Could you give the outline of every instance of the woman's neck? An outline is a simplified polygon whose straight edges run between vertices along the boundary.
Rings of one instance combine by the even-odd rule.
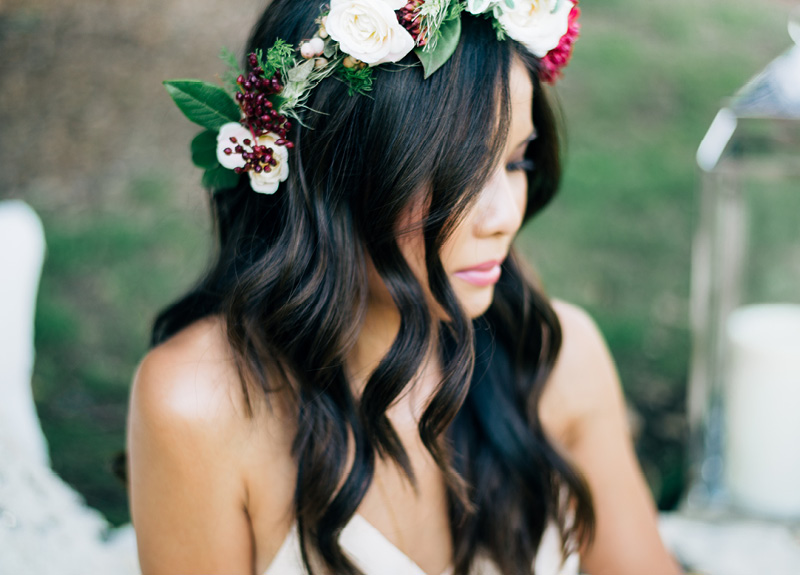
[[[389,351],[399,331],[401,318],[399,312],[393,302],[371,300],[357,342],[348,355],[346,370],[356,397],[360,396],[369,378]],[[440,372],[437,342],[438,336],[434,329],[430,339],[432,343],[428,348],[417,372],[409,387],[397,398],[387,412],[390,419],[396,426],[416,426],[430,398],[440,381]]]

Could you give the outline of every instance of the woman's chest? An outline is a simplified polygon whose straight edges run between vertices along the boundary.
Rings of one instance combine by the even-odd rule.
[[[451,565],[452,548],[447,507],[447,494],[442,474],[430,455],[421,443],[402,437],[417,481],[416,491],[396,464],[377,459],[374,477],[351,522],[347,527],[349,550],[369,554],[381,549],[386,556],[404,557],[419,569],[419,575],[440,575]],[[295,527],[294,494],[297,477],[296,465],[289,452],[279,454],[263,445],[248,451],[266,455],[250,459],[247,464],[248,503],[247,510],[252,530],[256,574],[273,573],[271,566],[280,553],[286,554],[284,547],[297,545],[291,539]],[[320,481],[335,479],[320,477]],[[292,572],[280,575],[296,575]]]

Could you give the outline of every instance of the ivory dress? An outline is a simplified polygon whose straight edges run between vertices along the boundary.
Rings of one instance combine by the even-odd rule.
[[[373,526],[361,515],[355,514],[343,530],[339,540],[343,549],[366,575],[435,575],[425,573],[422,569],[387,539],[378,529]],[[552,522],[546,529],[534,564],[536,575],[578,575],[579,558],[576,552],[563,559],[561,551],[561,541],[556,525]],[[284,541],[275,558],[263,575],[304,575],[308,574],[302,563],[296,522]],[[487,556],[479,554],[470,575],[500,575],[498,568]],[[449,568],[440,575],[451,575],[453,568]]]

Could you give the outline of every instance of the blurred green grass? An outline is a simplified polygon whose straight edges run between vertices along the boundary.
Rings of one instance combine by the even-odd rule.
[[[552,206],[524,230],[517,245],[534,261],[550,294],[586,307],[598,321],[618,364],[627,395],[645,423],[637,448],[650,485],[662,509],[675,505],[683,487],[683,405],[689,354],[688,307],[690,249],[697,183],[693,154],[722,100],[789,45],[782,2],[758,4],[743,0],[652,0],[648,2],[608,1],[583,4],[582,37],[557,93],[564,111],[569,137],[567,170],[562,192]],[[150,324],[156,311],[190,286],[205,263],[210,240],[206,214],[188,210],[171,194],[176,173],[154,173],[143,165],[122,199],[64,214],[61,209],[39,210],[45,225],[49,251],[42,278],[36,321],[35,395],[56,471],[116,524],[128,520],[125,490],[111,474],[110,460],[123,446],[128,387],[137,362],[146,350]]]
[[[87,503],[102,510],[115,525],[129,520],[124,486],[112,475],[111,461],[123,447],[129,387],[136,363],[148,347],[149,329],[155,312],[192,284],[206,261],[210,243],[210,232],[202,216],[184,211],[170,195],[170,179],[147,176],[132,182],[125,196],[127,205],[63,215],[59,212],[41,214],[46,231],[48,252],[40,287],[35,327],[37,356],[34,377],[34,390],[43,427],[49,443],[54,470],[86,496]]]
[[[561,195],[547,212],[524,231],[520,245],[535,263],[551,294],[584,305],[597,320],[616,359],[628,398],[645,422],[637,447],[642,465],[661,509],[675,506],[684,486],[685,394],[690,348],[688,308],[691,243],[696,216],[698,177],[693,155],[722,101],[792,43],[786,32],[788,6],[732,1],[691,2],[686,0],[634,3],[617,0],[583,5],[583,35],[559,92],[569,132],[568,166]]]

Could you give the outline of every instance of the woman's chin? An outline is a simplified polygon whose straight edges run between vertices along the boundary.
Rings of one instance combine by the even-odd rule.
[[[465,312],[470,318],[474,319],[482,315],[488,310],[492,303],[494,296],[494,285],[471,289],[469,293],[463,294],[459,299]]]
[[[472,288],[466,293],[457,290],[456,295],[462,309],[468,318],[473,319],[477,318],[484,314],[488,310],[492,303],[494,296],[494,285],[481,288]],[[446,322],[452,321],[449,316],[440,304],[436,303],[432,303],[433,315],[441,321]]]

